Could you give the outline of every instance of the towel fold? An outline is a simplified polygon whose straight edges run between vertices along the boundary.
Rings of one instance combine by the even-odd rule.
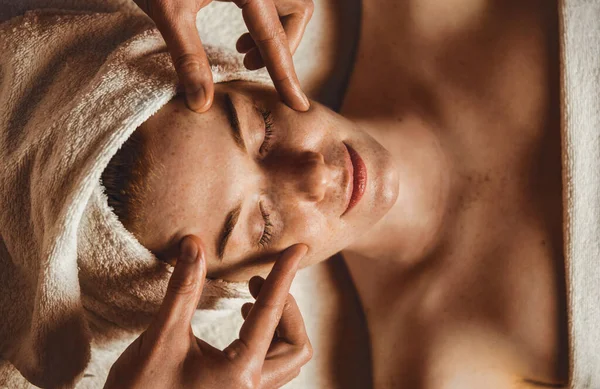
[[[81,377],[90,357],[90,343],[100,345],[119,341],[136,334],[145,327],[162,302],[171,270],[169,266],[159,261],[126,230],[109,207],[100,182],[100,175],[112,157],[135,129],[175,96],[177,78],[163,40],[149,18],[136,14],[113,12],[100,13],[47,10],[30,12],[0,24],[0,102],[0,205],[0,283],[2,290],[0,297],[0,386],[13,388],[19,381],[15,368],[33,384],[45,387],[72,387]],[[213,69],[215,83],[239,79],[266,82],[265,73],[246,72],[236,55],[210,46],[207,50]],[[200,306],[204,309],[230,309],[248,298],[246,285],[216,281],[207,282]]]

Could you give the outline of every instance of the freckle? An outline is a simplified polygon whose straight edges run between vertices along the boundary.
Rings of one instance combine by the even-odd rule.
[[[541,241],[542,246],[546,246],[546,241],[544,240]]]

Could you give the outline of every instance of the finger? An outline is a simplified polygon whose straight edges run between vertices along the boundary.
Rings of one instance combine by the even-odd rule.
[[[241,313],[244,320],[247,318],[254,304],[252,303],[244,303],[241,309]]]
[[[309,362],[312,357],[313,352],[309,343],[306,347],[298,346],[293,346],[283,342],[276,342],[273,348],[274,352],[270,351],[263,365],[261,379],[261,387],[279,387],[287,383],[298,376],[302,367]]]
[[[277,327],[278,341],[284,341],[290,344],[298,346],[303,346],[308,345],[310,348],[310,342],[305,327],[304,321],[298,306],[294,298],[291,294],[288,294],[281,318]]]
[[[245,33],[239,38],[236,44],[236,48],[238,52],[246,54],[243,62],[245,67],[250,70],[256,70],[265,66],[265,65],[258,47],[257,47],[249,33]],[[294,54],[301,40],[306,26],[300,15],[295,14],[283,19],[282,24],[288,38],[291,53]]]
[[[245,345],[255,359],[263,360],[268,350],[281,317],[291,284],[296,273],[300,260],[306,253],[307,249],[306,245],[294,245],[283,252],[277,261],[263,285],[254,305],[240,331],[240,341]]]
[[[249,290],[252,296],[256,299],[258,296],[263,285],[265,281],[265,279],[259,276],[255,276],[250,279],[249,284]]]
[[[206,112],[212,104],[214,96],[214,89],[211,68],[195,24],[197,10],[188,9],[175,12],[168,9],[154,11],[156,25],[165,40],[180,81],[184,88],[188,107],[197,112]]]
[[[246,68],[250,70],[257,70],[266,67],[258,48],[252,48],[244,57],[243,63]]]
[[[293,55],[298,47],[304,34],[306,27],[312,16],[314,9],[314,5],[312,0],[295,0],[297,1],[277,2],[276,7],[288,40],[290,50]]]
[[[295,110],[304,111],[309,110],[310,104],[306,96],[302,91],[295,71],[287,37],[280,21],[277,10],[272,0],[236,0],[236,4],[242,8],[243,17],[251,35],[258,49],[277,90],[285,103]]]
[[[189,331],[191,321],[201,296],[206,274],[204,252],[203,254],[202,243],[198,237],[190,235],[183,238],[180,244],[180,254],[168,284],[166,295],[160,308],[157,317],[151,326],[153,330],[159,333],[178,331]]]
[[[312,0],[297,0],[290,2],[276,3],[276,8],[281,20],[281,23],[287,37],[290,51],[292,55],[296,52],[303,36],[307,25],[312,15],[314,8]],[[247,68],[251,70],[259,69],[265,66],[257,46],[249,33],[245,33],[240,37],[236,43],[236,47],[237,51],[244,54],[249,54],[244,58],[244,63]]]
[[[240,53],[246,53],[251,50],[251,49],[256,48],[256,43],[255,45],[254,41],[249,33],[245,33],[237,40],[236,45],[236,50]]]
[[[301,345],[306,344],[311,345],[306,331],[304,321],[296,301],[292,295],[289,293],[278,325],[276,329],[277,339],[294,345]],[[261,276],[256,276],[249,280],[249,288],[251,293],[254,298],[258,296],[265,280]],[[253,305],[252,303],[246,303],[242,308],[242,314],[244,319],[246,319]],[[268,352],[267,357],[271,356],[274,349],[271,347]]]
[[[265,67],[265,63],[262,57],[259,49],[254,42],[248,42],[248,38],[252,37],[245,33],[240,39],[236,45],[238,52],[246,54],[243,62],[245,67],[250,70],[257,70]],[[299,44],[303,34],[305,26],[300,24],[294,14],[294,19],[293,19],[287,23],[291,26],[289,32],[286,26],[286,18],[282,22],[283,26],[289,41],[289,47],[293,56]]]
[[[287,383],[298,376],[302,367],[312,358],[313,352],[312,346],[308,337],[300,311],[294,298],[289,294],[277,329],[278,335],[277,341],[273,343],[266,357],[262,370],[261,385],[264,381],[266,387],[279,387]]]

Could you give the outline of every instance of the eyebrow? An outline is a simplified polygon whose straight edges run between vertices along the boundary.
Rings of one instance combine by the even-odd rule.
[[[247,152],[247,149],[243,138],[241,132],[239,118],[238,114],[232,101],[231,96],[227,93],[225,96],[225,109],[227,118],[229,122],[231,131],[236,144],[242,151]]]
[[[225,220],[220,236],[217,253],[218,253],[218,257],[222,262],[226,247],[226,246],[239,218],[241,211],[242,204],[240,202],[233,210],[229,212]]]

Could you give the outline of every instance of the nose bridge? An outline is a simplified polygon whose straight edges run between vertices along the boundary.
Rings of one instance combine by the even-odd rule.
[[[300,198],[300,200],[318,202],[323,200],[332,179],[332,174],[331,170],[324,160],[324,156],[320,152],[307,151],[291,156],[287,156],[278,168],[280,176],[276,182],[281,184],[279,189],[287,192]]]

